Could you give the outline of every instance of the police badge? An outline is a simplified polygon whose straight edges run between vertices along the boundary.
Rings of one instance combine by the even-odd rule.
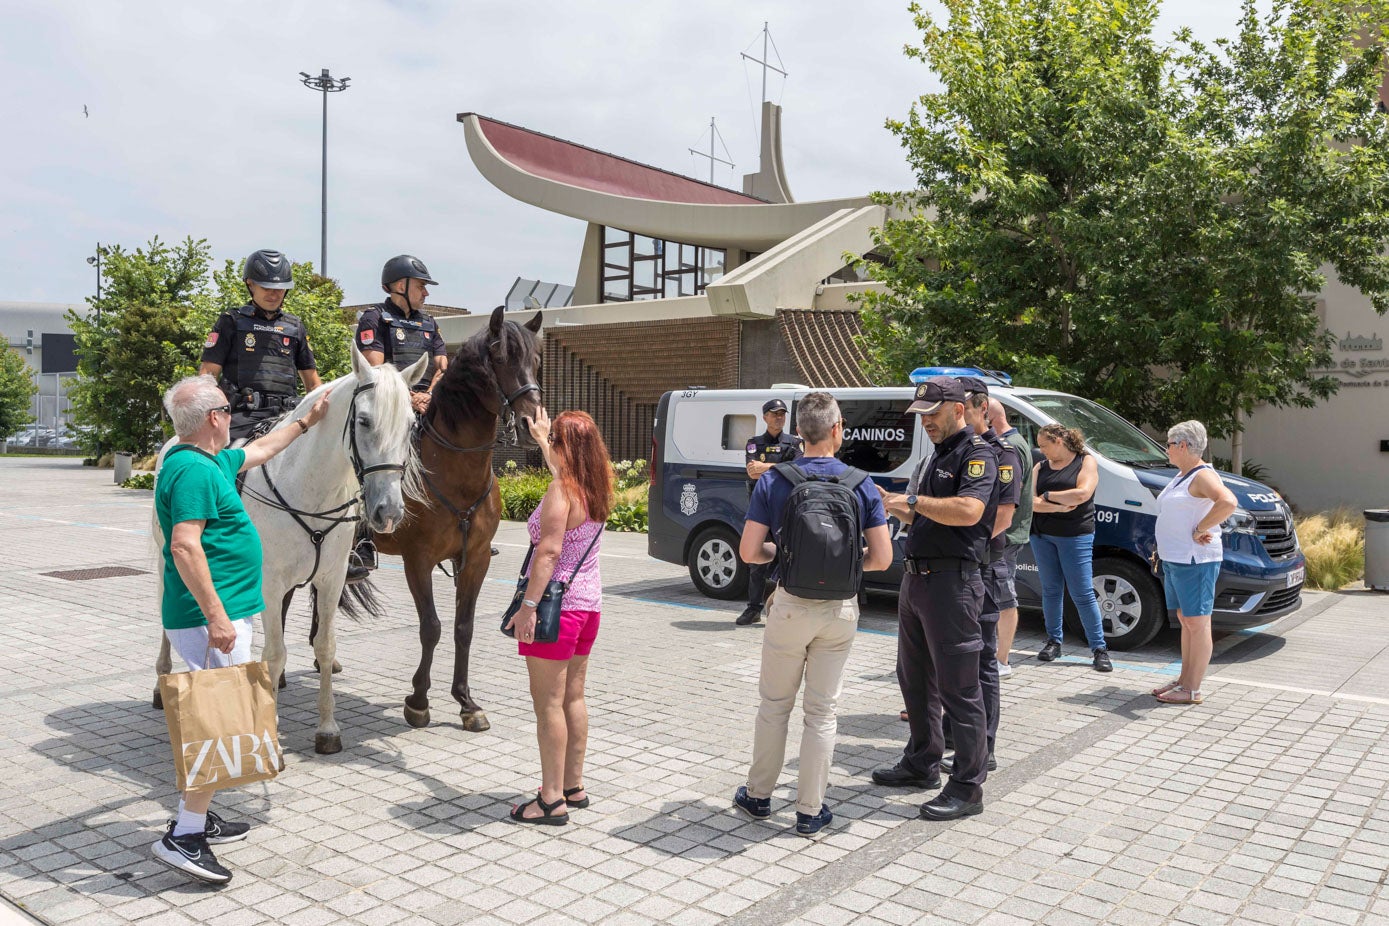
[[[246,348],[254,348],[256,345],[256,339],[254,333],[250,333],[248,332],[245,337],[244,341]]]
[[[686,516],[691,516],[697,512],[698,508],[698,499],[695,485],[688,483],[682,486],[679,502],[681,513]]]
[[[398,341],[405,341],[405,334],[403,329],[397,328],[395,331],[395,336]]]
[[[1012,465],[1001,465],[998,469],[998,477],[1000,482],[1004,484],[1009,484],[1013,481],[1014,475],[1014,469]]]
[[[967,475],[971,478],[978,478],[984,475],[985,471],[985,461],[981,459],[977,460],[970,460],[967,464]]]

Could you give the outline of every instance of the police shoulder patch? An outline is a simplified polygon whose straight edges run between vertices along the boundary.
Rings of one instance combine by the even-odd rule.
[[[755,441],[749,441],[746,448],[746,452],[751,453],[757,452],[758,447]]]
[[[218,332],[214,330],[208,334],[203,347],[206,349],[214,348],[217,343],[219,336]]]
[[[364,329],[360,331],[360,340],[362,344],[371,344],[374,340],[374,332],[370,329]]]
[[[1007,464],[998,467],[998,476],[1001,483],[1008,484],[1014,480],[1014,466]]]
[[[966,470],[967,474],[970,478],[977,478],[984,475],[986,468],[985,462],[982,458],[968,461]]]

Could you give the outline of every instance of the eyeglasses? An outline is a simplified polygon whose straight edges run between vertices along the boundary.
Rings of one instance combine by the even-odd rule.
[[[1168,441],[1166,446],[1170,448],[1171,447],[1180,446],[1181,442],[1179,441]]]
[[[209,414],[213,412],[221,412],[231,415],[231,405],[229,404],[215,407],[209,410]]]

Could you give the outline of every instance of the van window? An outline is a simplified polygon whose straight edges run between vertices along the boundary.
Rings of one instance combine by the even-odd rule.
[[[841,400],[839,404],[845,421],[844,442],[837,456],[846,463],[872,474],[890,473],[898,469],[911,458],[917,416],[906,414],[912,398],[904,398],[897,400]]]
[[[1075,396],[1055,394],[1029,396],[1029,403],[1066,427],[1079,429],[1084,435],[1086,444],[1114,462],[1143,467],[1169,466],[1165,449],[1134,426],[1108,409],[1091,401]]]
[[[758,432],[758,419],[752,415],[725,415],[723,419],[721,446],[723,450],[732,450],[745,451],[748,443]]]

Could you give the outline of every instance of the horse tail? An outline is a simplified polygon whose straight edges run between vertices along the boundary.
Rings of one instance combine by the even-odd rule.
[[[338,609],[352,619],[360,621],[366,617],[382,617],[386,615],[385,605],[379,595],[376,586],[369,578],[361,582],[344,586],[338,604]]]

